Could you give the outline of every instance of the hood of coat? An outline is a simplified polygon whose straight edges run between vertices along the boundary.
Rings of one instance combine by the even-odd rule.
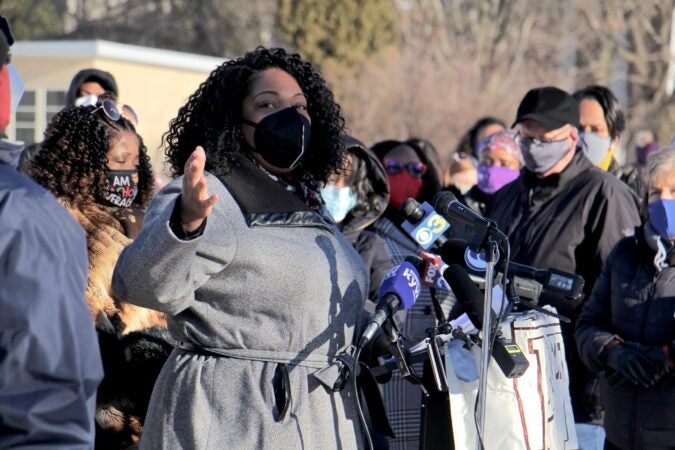
[[[24,145],[22,142],[12,142],[8,140],[4,139],[0,139],[0,165],[6,165],[12,167],[17,168],[19,163],[20,158]]]
[[[357,203],[341,224],[342,232],[348,234],[363,230],[378,219],[386,210],[389,200],[389,188],[385,170],[376,155],[361,142],[350,136],[344,136],[345,148],[359,159],[365,169],[356,174],[354,182],[358,195]]]
[[[98,69],[83,69],[74,76],[65,97],[65,107],[70,108],[75,106],[75,101],[77,97],[78,91],[81,85],[86,82],[97,82],[104,90],[114,93],[117,97],[119,94],[117,84],[112,74]]]

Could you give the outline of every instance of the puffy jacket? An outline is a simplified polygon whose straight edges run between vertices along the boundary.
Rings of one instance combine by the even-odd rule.
[[[578,320],[575,333],[580,356],[591,369],[602,371],[606,369],[603,352],[604,346],[617,335],[624,340],[650,346],[661,346],[675,339],[675,261],[671,261],[668,267],[658,273],[653,263],[655,253],[645,241],[644,228],[639,227],[634,236],[621,240],[608,256],[607,261]],[[603,375],[600,380],[601,403],[605,409],[604,422],[608,441],[623,449],[672,449],[675,445],[675,374],[665,375],[655,386],[646,389],[641,387],[618,389],[610,385]]]
[[[395,265],[382,238],[372,231],[365,229],[372,224],[385,212],[389,199],[389,187],[384,168],[375,155],[359,141],[350,137],[345,137],[345,146],[354,156],[364,162],[364,171],[355,175],[354,185],[361,194],[355,206],[338,226],[342,232],[362,257],[370,274],[369,285],[369,299],[377,303],[379,287],[387,272]]]

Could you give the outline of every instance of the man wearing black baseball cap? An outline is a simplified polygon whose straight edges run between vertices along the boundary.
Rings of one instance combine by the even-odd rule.
[[[578,423],[598,421],[600,416],[597,404],[588,390],[593,384],[593,378],[579,358],[573,336],[574,322],[585,299],[590,293],[611,248],[624,236],[632,233],[634,228],[640,224],[637,197],[616,178],[594,166],[577,146],[578,140],[579,105],[569,93],[555,87],[541,87],[529,91],[521,101],[514,124],[525,165],[520,177],[497,192],[492,200],[488,214],[509,237],[512,261],[536,267],[557,269],[581,275],[585,279],[584,296],[577,300],[568,300],[544,292],[539,300],[540,304],[551,304],[562,314],[572,319],[572,325],[562,325],[570,382],[570,391],[575,419]]]

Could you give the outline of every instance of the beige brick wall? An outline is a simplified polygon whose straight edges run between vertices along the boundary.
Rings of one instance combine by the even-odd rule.
[[[101,58],[48,58],[22,57],[15,54],[13,61],[27,89],[38,87],[67,90],[72,78],[77,71],[84,68],[95,68],[112,73],[116,80],[120,91],[119,102],[131,105],[139,116],[138,132],[143,137],[152,159],[154,168],[166,182],[168,178],[164,162],[163,150],[159,148],[162,134],[167,131],[169,122],[188,98],[208,76],[208,71],[195,71]]]

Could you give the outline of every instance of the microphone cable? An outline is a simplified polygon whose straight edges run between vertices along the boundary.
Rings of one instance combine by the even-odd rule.
[[[367,447],[370,450],[374,450],[373,444],[363,411],[360,399],[360,394],[357,381],[357,371],[359,363],[359,359],[362,349],[361,345],[357,347],[354,357],[354,364],[352,370],[352,385],[355,401],[355,405],[357,410],[363,433],[366,439]]]

